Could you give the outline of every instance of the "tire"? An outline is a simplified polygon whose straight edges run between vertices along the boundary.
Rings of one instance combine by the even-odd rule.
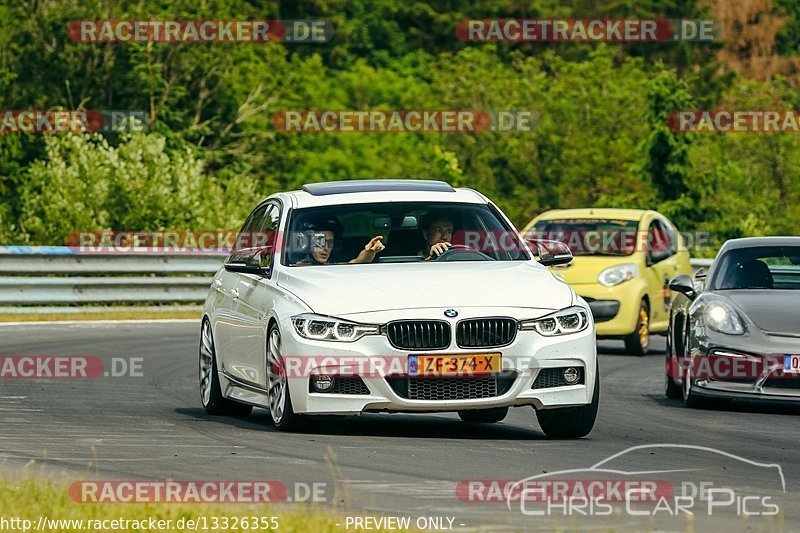
[[[215,347],[210,322],[207,318],[203,323],[201,329],[201,338],[199,352],[199,379],[201,402],[206,413],[212,415],[247,417],[252,411],[252,406],[224,398],[221,389],[216,360]]]
[[[683,379],[683,385],[681,389],[682,400],[684,405],[689,408],[700,408],[706,405],[705,399],[700,397],[692,391],[691,379],[689,376],[689,370],[687,369]]]
[[[267,345],[267,363],[266,368],[269,411],[273,424],[279,431],[292,431],[299,426],[300,416],[294,413],[283,360],[280,351],[280,334],[277,325],[273,324],[269,330]]]
[[[690,364],[685,364],[684,372],[682,376],[681,396],[684,406],[691,408],[700,408],[706,406],[708,402],[705,398],[699,396],[692,391],[691,369],[692,365]],[[688,333],[684,341],[684,357],[688,359],[691,356],[688,348]]]
[[[592,402],[586,406],[540,410],[535,411],[542,431],[550,438],[569,439],[576,439],[588,435],[594,427],[599,407],[600,389],[600,376],[598,367],[595,382]]]
[[[648,303],[644,300],[642,300],[637,318],[635,330],[624,338],[625,346],[627,353],[638,356],[643,356],[647,354],[650,344],[650,337],[649,326],[650,322],[649,307]]]
[[[674,344],[672,327],[670,327],[667,334],[667,344],[665,366],[665,396],[669,399],[681,399],[682,397],[681,388],[677,385],[672,376],[673,369],[678,367],[673,356],[673,348]],[[670,324],[672,324],[672,320],[670,318]]]
[[[467,410],[459,411],[458,414],[462,421],[469,423],[494,423],[501,422],[507,415],[509,408],[507,407],[501,407],[478,410]]]

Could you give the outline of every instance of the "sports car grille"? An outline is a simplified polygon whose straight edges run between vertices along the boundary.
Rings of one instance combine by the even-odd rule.
[[[386,379],[394,391],[403,398],[414,400],[457,400],[487,398],[503,395],[511,388],[517,375],[516,371],[473,378],[453,377],[428,377],[392,378]]]
[[[545,368],[540,370],[531,388],[536,389],[548,388],[565,386],[570,385],[563,379],[563,374],[564,368]],[[581,384],[584,382],[582,369],[578,368],[579,378],[577,382],[573,384]]]
[[[426,320],[400,321],[392,322],[386,325],[386,333],[391,345],[398,349],[421,350],[441,349],[448,347],[451,341],[451,333],[450,326],[446,321]]]
[[[460,321],[456,327],[456,341],[459,347],[466,348],[480,348],[504,346],[510,344],[514,340],[517,330],[517,324],[516,320],[509,318],[479,318]]]

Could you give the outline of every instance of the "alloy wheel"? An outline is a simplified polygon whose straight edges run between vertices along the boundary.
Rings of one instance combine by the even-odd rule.
[[[209,321],[204,321],[201,332],[201,341],[199,353],[199,375],[201,399],[203,406],[208,406],[211,400],[211,392],[213,376],[213,366],[214,350],[213,341]]]
[[[267,359],[268,398],[270,413],[275,424],[280,424],[283,419],[286,408],[287,381],[282,359],[280,355],[280,335],[277,329],[272,329],[268,340]]]
[[[640,308],[639,313],[639,317],[637,329],[638,336],[640,344],[643,350],[647,350],[650,341],[649,328],[649,314],[645,305],[643,304]]]

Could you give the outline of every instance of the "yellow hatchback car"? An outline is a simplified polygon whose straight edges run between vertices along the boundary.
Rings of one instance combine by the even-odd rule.
[[[557,240],[568,244],[575,258],[569,265],[551,267],[554,274],[568,283],[588,302],[594,316],[598,338],[624,339],[627,352],[637,355],[646,355],[650,345],[650,334],[665,334],[668,328],[671,294],[668,286],[670,280],[680,274],[691,275],[689,253],[679,233],[667,218],[655,211],[620,209],[571,209],[548,211],[533,219],[522,231],[526,238]]]

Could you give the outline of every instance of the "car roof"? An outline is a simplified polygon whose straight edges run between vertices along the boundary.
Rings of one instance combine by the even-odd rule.
[[[445,182],[428,180],[352,180],[304,185],[304,189],[279,193],[270,197],[288,198],[294,208],[299,208],[368,203],[400,202],[411,201],[485,204],[489,202],[485,196],[471,189],[465,188],[454,188]]]
[[[579,218],[594,219],[611,219],[639,221],[647,214],[657,214],[655,211],[632,209],[600,208],[580,208],[578,209],[567,209],[549,210],[537,216],[536,219],[545,220]]]
[[[307,184],[302,187],[303,190],[315,196],[356,192],[403,191],[419,191],[454,192],[453,187],[445,182],[432,180],[390,179],[366,179],[364,180],[353,180],[322,182]]]
[[[800,236],[767,236],[765,237],[753,237],[733,239],[726,241],[721,248],[719,253],[732,249],[736,249],[767,246],[800,246]]]

